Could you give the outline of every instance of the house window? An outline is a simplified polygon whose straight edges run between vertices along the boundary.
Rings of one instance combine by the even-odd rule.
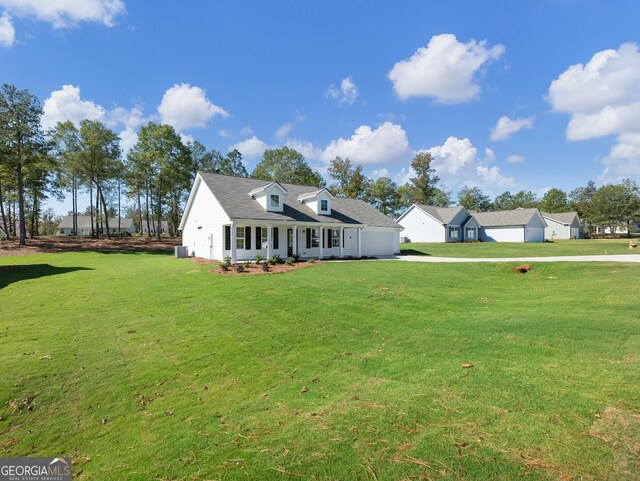
[[[307,248],[310,248],[319,247],[319,241],[318,232],[316,229],[312,228],[307,228],[306,231]]]
[[[320,200],[320,210],[323,212],[327,212],[328,210],[328,200],[324,199]]]
[[[231,226],[224,226],[224,250],[229,251],[227,250],[231,250]]]
[[[470,239],[475,239],[476,235],[476,229],[474,228],[467,228],[467,238]]]
[[[456,240],[459,236],[459,228],[457,227],[449,227],[449,234],[450,238],[455,238]]]
[[[261,248],[265,248],[267,247],[268,239],[267,241],[268,231],[266,227],[262,227],[264,228],[261,228],[261,235],[260,240],[261,244]]]
[[[236,230],[236,249],[245,249],[245,228],[243,227],[237,227]]]
[[[280,196],[277,194],[271,194],[270,197],[270,204],[271,208],[279,208],[280,206]]]
[[[331,247],[340,247],[340,230],[338,229],[331,229]]]

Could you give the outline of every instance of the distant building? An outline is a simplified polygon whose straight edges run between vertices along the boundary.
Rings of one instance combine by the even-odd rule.
[[[71,235],[88,236],[92,235],[91,216],[77,215],[77,233],[73,233],[73,216],[69,215],[63,217],[57,229],[57,235],[66,236]],[[109,233],[112,234],[127,232],[131,234],[135,232],[135,227],[133,219],[120,219],[120,228],[119,226],[118,219],[109,218]],[[94,232],[96,228],[95,225],[96,220],[94,217]],[[101,230],[99,233],[104,234]]]
[[[142,224],[141,233],[145,235],[152,235],[156,234],[157,230],[157,222],[151,221],[148,225],[146,219],[143,219]],[[160,227],[160,234],[168,234],[169,230],[168,221],[162,219]]]

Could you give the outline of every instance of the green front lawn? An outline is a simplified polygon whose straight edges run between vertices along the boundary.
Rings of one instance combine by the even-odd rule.
[[[516,274],[505,264],[450,265],[395,262],[324,263],[283,274],[227,277],[209,274],[211,267],[166,255],[73,253],[1,258],[0,275],[0,456],[73,456],[76,479],[96,480],[289,479],[328,480],[515,480],[638,480],[640,431],[640,324],[638,313],[639,267],[625,264],[536,264],[528,274]]]
[[[599,255],[628,254],[640,254],[640,247],[633,249],[629,249],[629,239],[605,240],[585,240],[581,239],[540,243],[513,243],[491,242],[463,243],[413,243],[401,244],[401,255],[426,255],[440,257],[460,257],[481,258],[504,257],[528,257]],[[637,238],[632,240],[637,243]]]

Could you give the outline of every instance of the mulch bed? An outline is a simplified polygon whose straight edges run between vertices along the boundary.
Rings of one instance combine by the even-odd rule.
[[[0,241],[0,256],[14,256],[30,254],[74,252],[78,251],[111,252],[123,251],[130,252],[161,251],[173,251],[174,247],[182,244],[181,237],[164,237],[159,240],[146,237],[129,237],[106,239],[95,239],[88,237],[62,236],[43,236],[33,239],[27,239],[27,246],[20,246],[18,240],[14,238]]]
[[[311,261],[299,261],[289,265],[282,263],[278,263],[273,265],[269,265],[268,271],[263,270],[262,266],[252,263],[246,267],[242,264],[235,264],[230,266],[226,271],[221,267],[219,261],[197,258],[189,258],[189,260],[199,265],[211,265],[216,267],[209,271],[209,273],[227,276],[241,276],[282,273],[301,268],[320,264],[322,261],[317,260]],[[240,271],[236,269],[236,265],[242,265],[244,270]]]

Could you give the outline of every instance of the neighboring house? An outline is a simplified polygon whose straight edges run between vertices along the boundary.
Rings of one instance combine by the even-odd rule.
[[[118,226],[118,219],[109,218],[109,233],[112,234],[122,232],[135,233],[135,228],[133,219],[120,219],[120,229]],[[75,235],[84,236],[89,236],[92,234],[91,225],[91,216],[77,215],[77,226],[78,230]],[[74,235],[73,230],[73,215],[63,216],[63,217],[57,229],[57,235]],[[94,231],[96,220],[94,216]]]
[[[420,242],[435,243],[469,241],[478,240],[478,223],[464,207],[455,207],[447,208],[416,204],[412,204],[396,221],[403,227],[400,235],[404,242]]]
[[[278,255],[283,258],[296,255],[307,258],[390,255],[399,253],[399,234],[401,226],[362,200],[336,198],[327,189],[217,174],[199,172],[194,182],[179,228],[182,232],[183,244],[193,256],[220,260],[229,257],[234,261],[255,259],[256,254],[268,257]]]
[[[151,221],[149,226],[147,223],[146,219],[143,219],[141,233],[147,235],[152,235],[156,233],[157,229],[157,222]],[[161,221],[160,234],[168,234],[169,231],[168,222],[169,221],[163,220]]]
[[[542,215],[547,225],[545,229],[545,240],[556,240],[579,239],[583,237],[583,225],[581,220],[576,212],[549,213],[545,212],[541,212]]]
[[[473,212],[472,214],[479,226],[479,240],[487,242],[544,242],[545,229],[547,225],[540,211],[536,208],[532,208],[524,209],[520,208],[515,210],[488,212]]]

